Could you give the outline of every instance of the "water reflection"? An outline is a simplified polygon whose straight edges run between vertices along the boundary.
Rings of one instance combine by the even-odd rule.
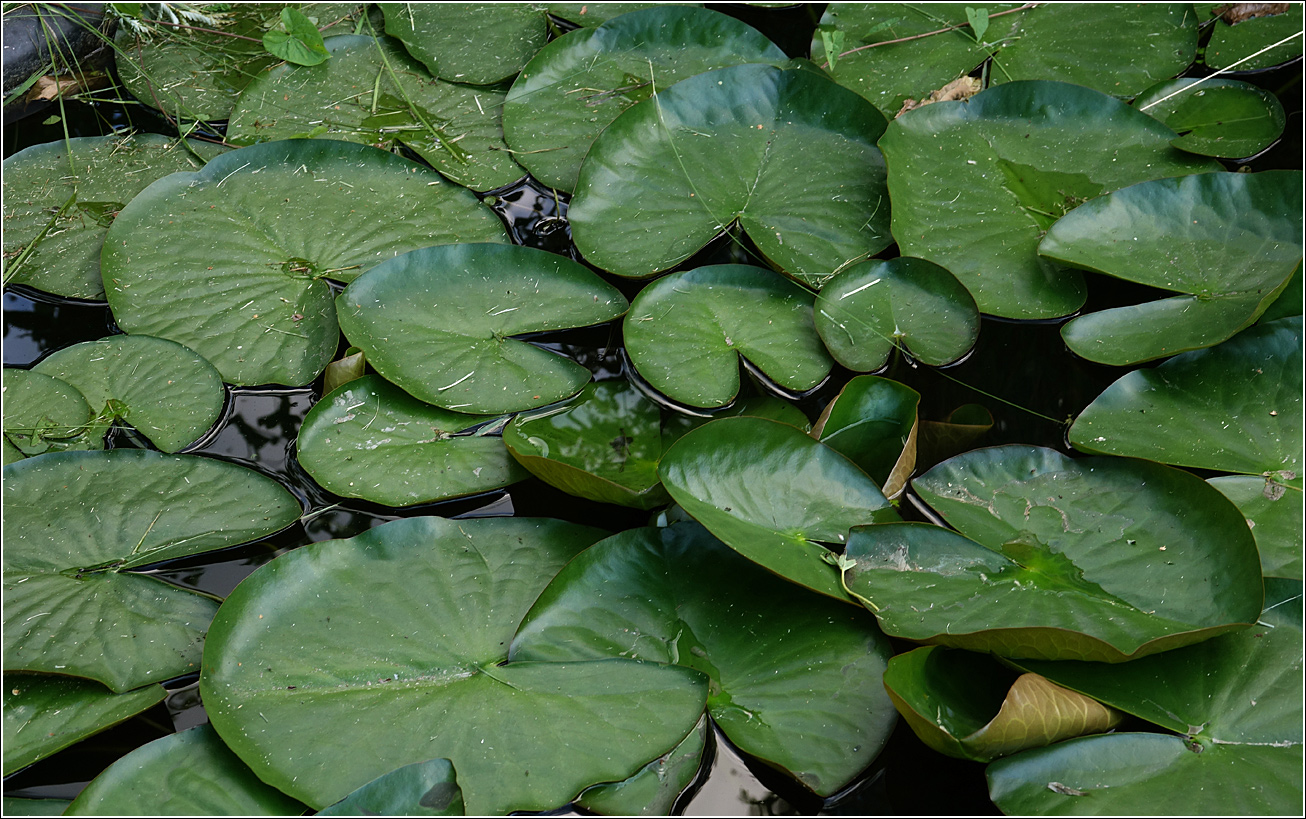
[[[94,340],[118,332],[107,304],[60,299],[14,285],[3,292],[3,362],[5,366],[29,367],[50,353],[79,342]]]

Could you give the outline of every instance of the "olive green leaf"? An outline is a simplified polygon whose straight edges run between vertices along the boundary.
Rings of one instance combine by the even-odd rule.
[[[263,36],[263,45],[268,52],[290,63],[309,66],[320,64],[329,58],[330,54],[323,45],[323,38],[315,25],[302,12],[290,7],[284,7],[280,13],[280,26],[269,29]]]

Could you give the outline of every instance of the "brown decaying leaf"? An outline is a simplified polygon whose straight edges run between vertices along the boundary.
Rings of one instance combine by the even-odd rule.
[[[934,91],[927,97],[919,101],[909,99],[905,100],[901,109],[895,116],[895,118],[910,110],[937,102],[950,101],[962,101],[968,99],[981,90],[981,82],[977,77],[963,76]]]
[[[1283,14],[1289,10],[1291,3],[1228,3],[1214,9],[1212,13],[1229,25],[1235,25],[1253,18]]]
[[[1036,674],[1027,673],[1020,676],[1012,685],[997,715],[988,725],[966,738],[965,742],[973,747],[982,747],[985,753],[996,757],[1074,737],[1105,732],[1116,726],[1124,718],[1120,712],[1081,694],[1061,687]]]
[[[106,72],[91,72],[76,76],[68,75],[57,76],[47,75],[40,77],[28,91],[25,97],[26,102],[53,100],[61,96],[67,98],[82,92],[108,87],[112,83]]]

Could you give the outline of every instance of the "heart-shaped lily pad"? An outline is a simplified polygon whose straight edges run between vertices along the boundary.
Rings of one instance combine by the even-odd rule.
[[[841,600],[850,600],[824,556],[833,554],[822,543],[843,545],[852,526],[898,519],[895,511],[869,477],[844,456],[788,424],[759,418],[744,417],[714,420],[683,436],[663,457],[658,469],[664,485],[677,504],[724,542],[754,562],[791,581]]]
[[[1133,106],[1163,122],[1180,136],[1171,143],[1189,152],[1210,156],[1233,158],[1252,156],[1270,146],[1284,131],[1286,115],[1280,102],[1274,94],[1250,84],[1233,80],[1183,78],[1157,84],[1136,98]]]
[[[705,752],[714,747],[711,723],[705,713],[695,727],[674,749],[648,764],[633,776],[620,782],[595,785],[583,792],[575,801],[575,805],[602,815],[671,815],[679,797],[693,781],[700,769]]]
[[[1090,360],[1117,365],[1127,365],[1219,343],[1252,323],[1279,295],[1302,260],[1302,172],[1272,171],[1258,174],[1217,173],[1158,180],[1135,185],[1081,205],[1054,224],[1039,245],[1040,256],[1185,295],[1139,305],[1111,309],[1078,317],[1062,327],[1062,336],[1073,351]]]
[[[484,85],[511,78],[516,75],[547,42],[549,30],[545,11],[537,5],[522,3],[461,3],[450,5],[435,3],[379,3],[384,15],[386,33],[402,41],[406,49],[434,74],[447,81]]]
[[[1104,733],[1119,723],[1124,715],[1089,698],[1055,684],[1034,673],[1017,676],[990,658],[973,653],[928,646],[897,655],[890,661],[883,682],[895,706],[920,739],[935,750],[946,755],[983,762],[1080,735]]]
[[[823,287],[815,303],[815,326],[823,341],[838,363],[858,372],[872,372],[885,366],[894,347],[899,345],[919,361],[938,367],[962,358],[974,345],[979,333],[979,316],[974,299],[963,285],[946,270],[928,260],[900,257],[887,261],[873,260],[856,265],[835,276]]]
[[[112,408],[104,416],[131,424],[161,450],[172,453],[192,443],[210,429],[218,419],[226,399],[221,377],[209,362],[178,343],[148,336],[115,335],[95,341],[78,344],[59,350],[36,365],[33,371],[64,380],[78,389],[92,408]]]
[[[1303,473],[1302,318],[1298,316],[1257,325],[1216,347],[1181,354],[1152,369],[1135,370],[1113,383],[1081,413],[1069,430],[1069,439],[1077,450],[1138,457],[1185,466],[1249,474],[1291,472],[1289,479]]]
[[[880,485],[885,495],[891,497],[900,492],[914,468],[919,393],[897,382],[873,376],[857,376],[850,380],[825,409],[812,430],[812,436],[846,456]]]
[[[1036,254],[1038,242],[1053,222],[1084,200],[1142,181],[1219,169],[1218,163],[1182,152],[1168,144],[1177,135],[1159,122],[1113,98],[1080,86],[1042,81],[1008,83],[976,95],[967,102],[942,102],[912,110],[892,122],[880,143],[890,168],[889,188],[894,208],[893,233],[904,255],[927,259],[946,268],[969,289],[982,312],[1014,318],[1053,318],[1075,312],[1086,299],[1082,274],[1049,263]]]
[[[665,89],[685,78],[713,69],[745,63],[783,63],[787,59],[783,51],[752,27],[718,12],[686,6],[662,6],[624,14],[597,27],[579,30],[550,42],[526,66],[508,94],[503,113],[504,133],[518,160],[538,180],[551,187],[569,191],[574,189],[581,161],[600,132],[626,109],[652,95],[654,86]]]
[[[1235,504],[1247,520],[1260,554],[1263,574],[1268,577],[1303,579],[1303,506],[1302,502],[1303,482],[1300,477],[1290,481],[1272,472],[1270,476],[1233,475],[1211,478],[1207,481]]]
[[[339,333],[331,289],[323,279],[351,280],[386,258],[415,248],[456,241],[507,241],[503,226],[470,192],[444,182],[436,172],[374,148],[331,140],[289,140],[228,152],[193,174],[172,174],[145,189],[119,214],[107,238],[101,266],[115,321],[127,332],[171,339],[207,358],[229,383],[303,385],[317,377],[338,347]]]
[[[65,815],[108,815],[131,816],[162,815],[201,815],[270,816],[299,815],[305,810],[302,804],[263,782],[226,746],[210,726],[203,725],[151,742],[122,757],[98,776],[73,800]]]
[[[873,760],[887,740],[897,718],[880,682],[891,651],[871,619],[838,602],[795,590],[788,583],[738,555],[692,522],[666,528],[629,530],[602,541],[571,562],[542,593],[515,636],[510,657],[558,662],[621,656],[677,664],[700,670],[710,678],[707,711],[734,745],[793,776],[821,796],[834,794]],[[816,709],[793,709],[794,701],[822,704]]]
[[[153,134],[79,138],[33,146],[4,159],[4,215],[3,250],[6,261],[5,284],[25,284],[60,296],[88,299],[104,298],[99,259],[105,233],[124,205],[149,184],[170,173],[200,169],[206,161],[226,151],[225,147],[195,140],[182,142]]]
[[[266,564],[241,584],[224,603],[206,643],[201,690],[211,721],[238,754],[267,782],[318,807],[335,802],[359,786],[397,767],[437,756],[452,760],[469,815],[551,809],[566,803],[592,783],[624,779],[683,740],[705,706],[706,680],[690,669],[624,660],[572,663],[504,663],[517,624],[551,577],[574,555],[603,536],[599,530],[558,521],[509,518],[454,520],[412,518],[385,524],[351,539],[308,545]]]
[[[98,680],[119,692],[196,670],[206,627],[218,605],[212,600],[129,570],[148,564],[205,552],[254,540],[289,525],[299,517],[300,505],[286,489],[255,471],[229,463],[188,456],[167,456],[144,450],[54,453],[5,467],[4,636],[5,663],[8,668],[83,676]]]
[[[1217,70],[1235,68],[1241,72],[1277,66],[1302,55],[1303,10],[1301,4],[1253,4],[1209,2],[1193,4],[1201,21],[1208,21],[1215,15],[1210,37],[1203,52],[1202,62],[1209,68]]]
[[[249,84],[234,108],[227,138],[236,145],[297,137],[322,137],[382,146],[403,143],[454,182],[483,191],[509,184],[524,175],[504,145],[500,114],[505,90],[465,86],[434,79],[392,39],[360,35],[338,35],[324,41],[332,59],[315,66],[284,65],[264,73]]]
[[[151,685],[118,695],[97,682],[71,677],[7,672],[4,676],[3,713],[4,753],[3,768],[5,776],[127,719],[163,701],[167,693],[160,685]]]
[[[645,287],[635,299],[624,323],[625,348],[635,369],[652,387],[674,400],[693,407],[712,408],[729,404],[739,392],[739,358],[743,357],[781,387],[795,393],[807,392],[823,382],[833,365],[813,325],[811,292],[771,271],[745,265],[716,265],[670,274]]]
[[[107,422],[99,420],[81,392],[74,386],[58,378],[21,369],[5,369],[3,384],[3,431],[6,448],[5,464],[50,452],[103,449]]]
[[[876,254],[889,245],[889,198],[884,186],[884,163],[876,142],[885,129],[884,117],[862,98],[809,69],[746,64],[707,72],[677,83],[621,114],[595,141],[583,165],[569,213],[574,240],[586,259],[603,269],[626,277],[647,277],[682,262],[716,236],[739,225],[773,266],[815,288],[844,266]]]
[[[485,419],[448,411],[420,402],[378,376],[371,375],[352,381],[325,397],[306,414],[297,441],[297,456],[301,465],[323,487],[342,496],[361,498],[394,507],[458,497],[504,487],[528,476],[509,455],[500,436],[457,434]]]
[[[615,319],[627,311],[628,303],[619,292],[582,265],[559,255],[527,247],[484,244],[462,244],[426,248],[393,258],[349,286],[337,301],[341,326],[351,343],[365,351],[369,363],[388,380],[424,402],[469,413],[500,414],[542,406],[575,394],[591,378],[588,370],[575,362],[511,336],[592,325]]]
[[[449,760],[441,758],[403,766],[364,785],[339,802],[317,812],[318,816],[338,816],[366,815],[379,816],[465,816],[465,808],[454,770]]]

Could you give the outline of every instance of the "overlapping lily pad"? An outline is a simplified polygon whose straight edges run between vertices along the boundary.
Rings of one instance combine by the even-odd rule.
[[[571,33],[548,44],[526,66],[508,94],[503,113],[504,132],[518,159],[536,179],[551,187],[572,191],[582,159],[599,133],[623,111],[652,95],[655,86],[664,90],[680,80],[708,70],[750,62],[780,64],[786,61],[785,53],[749,25],[717,12],[686,6],[662,6],[624,14],[601,25]]]
[[[348,281],[397,253],[442,242],[507,240],[502,224],[467,191],[445,183],[436,172],[374,148],[331,140],[289,140],[226,153],[195,174],[175,174],[155,182],[125,207],[107,236],[102,265],[107,296],[117,322],[126,332],[171,339],[209,360],[229,383],[303,385],[318,376],[338,346],[339,332],[332,293],[324,278]]]
[[[1221,345],[1181,354],[1152,369],[1135,370],[1113,383],[1081,413],[1069,430],[1069,441],[1083,451],[1139,457],[1185,466],[1248,474],[1291,472],[1287,479],[1303,474],[1302,320],[1299,316],[1256,325]]]
[[[711,748],[710,743],[714,742],[711,723],[705,713],[696,725],[680,744],[666,754],[651,762],[633,776],[620,782],[595,785],[583,792],[575,801],[575,805],[603,815],[671,815],[679,797],[693,781],[701,766],[705,752]]]
[[[1038,257],[1037,243],[1056,220],[1085,200],[1141,181],[1220,169],[1216,162],[1179,151],[1168,143],[1177,135],[1154,119],[1102,93],[1063,83],[1031,81],[1008,83],[978,94],[967,102],[941,102],[905,113],[889,126],[880,144],[890,169],[889,188],[894,207],[893,232],[903,255],[925,258],[946,268],[969,289],[981,312],[1013,318],[1054,318],[1072,313],[1084,304],[1085,290],[1082,275]]]
[[[747,64],[710,71],[682,81],[621,113],[594,143],[584,162],[569,213],[575,242],[586,259],[605,270],[627,277],[646,277],[675,266],[724,231],[741,228],[773,266],[815,288],[840,269],[889,246],[889,198],[884,186],[883,158],[876,144],[885,127],[884,117],[865,100],[809,69]]]
[[[89,677],[119,692],[196,670],[205,631],[218,605],[215,601],[129,570],[152,563],[192,555],[250,541],[282,528],[299,518],[300,505],[285,488],[258,473],[234,464],[188,456],[167,456],[144,450],[55,453],[5,466],[4,647],[7,668]]]
[[[302,804],[263,782],[229,749],[210,726],[202,725],[153,741],[124,756],[100,774],[73,801],[64,815],[222,815],[255,816],[299,815],[305,810]]]
[[[173,453],[194,442],[212,427],[221,413],[226,397],[221,377],[209,362],[176,342],[146,336],[115,335],[65,348],[44,359],[33,368],[35,372],[61,379],[78,389],[92,408],[105,408],[102,417],[129,423],[163,451]]]
[[[98,420],[95,413],[77,388],[58,378],[21,369],[5,369],[3,379],[3,430],[5,446],[5,464],[50,452],[103,449],[107,423]]]
[[[378,816],[465,816],[465,808],[452,763],[442,758],[403,766],[364,785],[339,802],[317,812],[319,816],[373,815]]]
[[[192,139],[184,143],[155,134],[79,138],[33,146],[4,160],[4,218],[3,247],[6,263],[5,284],[24,284],[61,296],[86,299],[102,299],[104,292],[100,269],[101,248],[106,231],[126,203],[152,182],[173,172],[198,170],[208,160],[228,150],[221,146]]]
[[[323,487],[342,496],[360,498],[392,506],[404,506],[473,494],[507,486],[528,476],[509,455],[500,436],[472,434],[467,430],[485,418],[452,412],[420,402],[381,378],[371,374],[350,382],[322,399],[306,416],[297,440],[297,456],[301,465]]]
[[[315,66],[284,65],[259,75],[243,92],[233,111],[227,139],[237,145],[297,137],[321,137],[384,146],[402,142],[454,182],[479,190],[493,189],[517,180],[525,173],[506,150],[500,121],[505,89],[466,86],[435,79],[390,38],[343,34],[324,41],[332,59]]]
[[[919,394],[910,388],[890,380],[873,376],[858,376],[850,380],[824,411],[812,431],[812,436],[848,457],[879,484],[886,495],[892,497],[900,491],[914,468]]]
[[[1163,122],[1180,135],[1172,144],[1189,152],[1210,156],[1233,158],[1250,157],[1270,146],[1284,131],[1286,115],[1277,97],[1271,93],[1248,83],[1217,78],[1184,78],[1157,84],[1136,98],[1133,106]]]
[[[3,769],[6,776],[79,741],[127,719],[163,701],[167,693],[161,686],[151,685],[118,695],[97,682],[70,677],[9,672],[4,675],[3,717],[4,751]]]
[[[1240,72],[1272,67],[1289,61],[1303,54],[1303,10],[1301,4],[1249,4],[1208,2],[1193,4],[1203,23],[1215,16],[1209,40],[1204,50],[1202,62],[1210,69],[1235,68]]]
[[[850,600],[825,556],[833,554],[822,543],[843,546],[852,526],[895,520],[898,516],[872,479],[844,456],[789,425],[765,419],[744,417],[714,420],[685,435],[664,455],[658,470],[664,485],[678,505],[725,543],[754,562],[795,583],[841,600]]]
[[[657,6],[668,5],[702,7],[702,3],[673,3],[630,2],[596,3],[589,2],[573,3],[550,2],[546,4],[549,13],[558,18],[582,27],[590,27],[597,26],[617,16]]]
[[[1301,476],[1289,481],[1276,472],[1269,476],[1234,475],[1209,478],[1208,482],[1235,504],[1246,518],[1260,553],[1263,574],[1267,577],[1303,579],[1303,505],[1302,501],[1303,481]]]
[[[500,414],[542,406],[575,394],[590,378],[589,370],[568,359],[512,336],[598,324],[621,316],[629,306],[624,296],[585,267],[559,255],[526,247],[485,244],[462,244],[427,248],[395,257],[348,287],[337,302],[341,326],[351,343],[365,351],[368,363],[387,379],[420,400],[443,408],[471,413]]]
[[[815,303],[815,326],[825,344],[839,364],[862,373],[884,368],[894,347],[900,345],[916,359],[934,366],[946,365],[964,356],[974,345],[979,333],[979,316],[974,299],[963,285],[945,269],[922,259],[900,257],[887,261],[871,260],[854,266],[837,275],[823,287]]]
[[[1103,363],[1127,365],[1219,343],[1252,323],[1279,296],[1302,261],[1302,172],[1272,171],[1258,174],[1205,174],[1144,182],[1085,203],[1056,222],[1039,245],[1040,255],[1059,263],[1085,268],[1184,295],[1143,304],[1101,311],[1076,318],[1061,328],[1066,344],[1080,356]]]
[[[834,366],[813,326],[812,293],[773,272],[745,265],[715,265],[668,275],[644,288],[637,296],[624,323],[625,348],[636,370],[652,387],[677,402],[702,409],[728,405],[739,392],[739,359],[743,357],[781,387],[795,393],[807,392],[822,383]]]
[[[735,553],[694,523],[681,523],[668,528],[630,530],[604,540],[573,561],[549,584],[524,620],[512,644],[511,658],[560,661],[626,656],[698,669],[710,678],[707,711],[734,745],[790,774],[819,795],[830,796],[868,765],[883,746],[897,718],[880,683],[891,650],[871,619],[835,601],[792,589],[790,585]],[[808,702],[813,708],[793,709],[794,701]]]
[[[401,765],[443,756],[454,764],[469,815],[557,808],[594,783],[624,779],[679,743],[689,733],[705,704],[706,680],[694,670],[621,659],[576,663],[504,662],[515,627],[545,584],[571,557],[603,536],[599,530],[558,521],[498,518],[459,520],[413,518],[389,523],[351,539],[309,545],[277,558],[244,581],[223,605],[206,644],[201,690],[211,721],[233,748],[265,781],[318,807],[333,803],[361,785]]]
[[[460,3],[451,5],[436,3],[379,3],[384,14],[386,34],[401,40],[408,52],[422,62],[432,74],[449,81],[482,85],[493,83],[514,77],[547,42],[549,30],[545,11],[537,5],[522,3]]]

